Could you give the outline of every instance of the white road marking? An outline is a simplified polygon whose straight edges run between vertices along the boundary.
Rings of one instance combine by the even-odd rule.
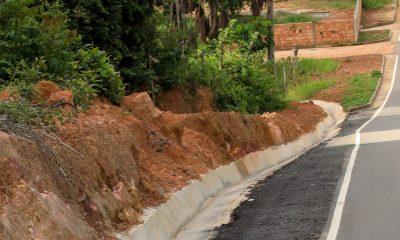
[[[372,121],[378,116],[381,111],[385,106],[390,96],[393,89],[394,84],[398,65],[399,57],[400,56],[396,55],[396,59],[392,77],[391,84],[389,91],[382,105],[369,120],[356,130],[355,139],[355,146],[351,154],[339,194],[333,216],[329,231],[328,233],[327,240],[336,240],[341,220],[343,210],[347,193],[351,178],[355,160],[357,153],[359,149],[361,140],[361,136],[360,131],[364,128]],[[400,42],[400,35],[398,40]]]

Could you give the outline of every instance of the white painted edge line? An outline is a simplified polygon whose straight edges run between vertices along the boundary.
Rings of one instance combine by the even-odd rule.
[[[381,111],[385,106],[390,96],[393,89],[394,84],[398,65],[399,57],[397,54],[396,57],[393,73],[391,84],[389,91],[382,105],[368,121],[364,123],[361,127],[356,130],[355,142],[355,146],[352,151],[345,174],[336,204],[328,235],[326,239],[329,240],[336,240],[336,239],[340,225],[343,210],[349,185],[351,180],[352,173],[354,166],[355,159],[360,146],[361,135],[360,132],[364,128],[378,116]],[[400,36],[398,40],[400,42]]]

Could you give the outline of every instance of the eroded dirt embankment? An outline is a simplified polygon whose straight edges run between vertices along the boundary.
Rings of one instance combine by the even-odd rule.
[[[174,192],[187,185],[190,180],[195,179],[209,170],[228,163],[251,152],[294,140],[301,135],[312,131],[318,123],[324,119],[325,115],[321,108],[311,103],[296,103],[288,110],[277,113],[244,116],[233,112],[227,113],[205,112],[193,114],[176,114],[161,111],[154,107],[147,94],[135,94],[125,98],[121,108],[99,101],[88,111],[80,113],[72,122],[58,127],[57,133],[65,144],[46,141],[39,146],[4,132],[0,132],[0,155],[1,215],[0,222],[2,239],[108,239],[115,230],[122,230],[140,222],[139,218],[144,208],[158,205],[166,200]],[[50,146],[55,157],[47,151],[43,151],[43,145]]]

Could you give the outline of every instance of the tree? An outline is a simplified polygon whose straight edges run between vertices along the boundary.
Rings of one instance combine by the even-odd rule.
[[[148,55],[157,51],[154,47],[154,43],[156,32],[155,25],[152,21],[153,9],[153,1],[141,0],[111,0],[107,1],[97,0],[63,0],[65,6],[69,9],[72,28],[76,28],[81,35],[84,42],[95,45],[111,54],[118,67],[125,82],[131,91],[140,87],[147,82],[151,78],[152,72],[148,70]]]
[[[273,21],[274,19],[274,0],[267,0],[267,17],[271,22],[271,23],[268,28],[269,28],[269,33],[267,47],[268,45],[268,60],[273,61],[274,61],[275,57],[275,52],[274,33]]]
[[[264,0],[251,0],[250,5],[253,16],[260,16],[263,9]]]

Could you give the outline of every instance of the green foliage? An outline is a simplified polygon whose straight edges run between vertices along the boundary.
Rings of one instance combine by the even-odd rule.
[[[360,32],[358,43],[360,44],[375,43],[375,42],[388,41],[390,40],[391,31],[389,29],[386,29],[382,30],[364,31]]]
[[[375,90],[377,84],[381,76],[379,71],[374,71],[369,74],[367,73],[355,75],[348,80],[349,87],[347,89],[344,96],[342,104],[344,107],[346,109],[367,104],[370,100]]]
[[[36,107],[31,105],[30,102],[23,100],[19,101],[5,102],[0,102],[0,116],[3,115],[7,116],[8,120],[13,122],[31,126],[51,125],[54,120],[54,116],[61,116],[61,113],[57,109]]]
[[[363,0],[363,8],[368,9],[377,9],[385,7],[385,6],[391,2],[391,0]]]
[[[82,0],[64,0],[65,6],[70,10],[71,26],[77,29],[82,36],[85,43],[92,44],[111,54],[119,69],[122,77],[130,90],[136,90],[149,81],[153,76],[153,72],[149,70],[149,55],[155,56],[158,51],[156,47],[155,40],[157,37],[156,27],[157,19],[151,18],[153,11],[152,1],[132,0],[112,0],[108,1],[94,0],[80,1]]]
[[[80,105],[88,105],[92,97],[96,94],[106,96],[114,103],[118,103],[124,93],[124,87],[118,74],[105,53],[95,48],[82,46],[80,37],[75,31],[68,29],[67,15],[62,10],[62,5],[57,1],[50,3],[46,1],[26,0],[11,0],[0,3],[0,84],[8,85],[31,86],[38,81],[44,79],[54,81],[62,86],[71,88],[75,95],[75,102]],[[22,97],[30,98],[32,87],[21,92]]]
[[[328,88],[334,85],[336,81],[332,80],[313,80],[308,82],[290,87],[288,91],[287,99],[291,101],[300,101],[307,100],[313,97],[316,93],[320,91]]]
[[[85,82],[89,83],[96,93],[107,97],[114,103],[118,103],[121,101],[124,94],[124,86],[118,72],[116,72],[113,65],[112,65],[105,52],[101,51],[97,48],[90,48],[86,49],[80,49],[78,56],[79,65],[78,66],[78,70],[81,76],[85,78]]]
[[[227,28],[221,31],[219,37],[215,40],[205,44],[198,44],[197,51],[188,53],[177,61],[178,64],[169,71],[166,71],[168,78],[173,79],[175,83],[182,84],[194,81],[209,87],[214,91],[215,101],[220,109],[226,111],[238,111],[244,113],[260,113],[266,111],[270,111],[282,108],[286,105],[282,92],[282,86],[274,79],[273,70],[270,63],[264,62],[265,51],[261,49],[265,47],[266,27],[270,22],[255,18],[257,21],[247,24],[240,23],[236,20],[232,20]]]
[[[252,17],[252,20],[246,23],[241,23],[235,19],[230,21],[229,26],[221,31],[218,39],[219,45],[230,45],[234,44],[246,51],[257,51],[263,49],[267,47],[267,37],[271,35],[268,27],[272,24],[271,21],[261,17]]]
[[[319,20],[320,19],[309,14],[302,13],[298,14],[292,13],[286,13],[284,14],[278,15],[275,20],[276,25],[277,24],[292,23],[306,22],[310,22]]]

